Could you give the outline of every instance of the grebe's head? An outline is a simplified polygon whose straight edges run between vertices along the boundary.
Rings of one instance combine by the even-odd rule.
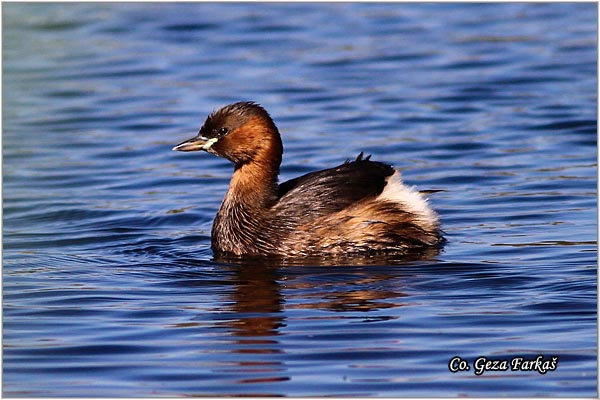
[[[279,133],[277,128],[266,110],[254,102],[239,102],[224,107],[210,114],[199,131],[198,135],[175,146],[172,150],[183,151],[205,151],[227,159],[239,166],[252,161],[264,161],[280,163],[283,150]]]

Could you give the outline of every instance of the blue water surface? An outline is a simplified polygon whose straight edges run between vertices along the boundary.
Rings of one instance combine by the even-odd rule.
[[[253,3],[4,3],[2,7],[3,303],[3,394],[8,397],[127,397],[251,395],[258,396],[546,396],[597,397],[597,5],[593,3]],[[208,113],[222,105],[252,99],[267,108],[282,132],[285,148],[281,180],[338,164],[362,151],[399,168],[408,184],[424,189],[440,189],[429,200],[441,217],[448,242],[442,252],[423,259],[357,258],[332,267],[311,259],[289,265],[251,260],[233,263],[214,259],[210,247],[210,227],[233,171],[230,164],[209,154],[172,152],[172,146],[194,135]],[[540,355],[555,367],[549,370],[489,370],[476,375],[479,357],[509,362],[516,357],[534,361]],[[456,356],[470,369],[451,373],[448,363]]]

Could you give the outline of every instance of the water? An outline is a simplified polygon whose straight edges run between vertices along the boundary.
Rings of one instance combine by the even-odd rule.
[[[30,4],[6,3],[3,7],[3,386],[4,396],[126,396],[265,395],[308,396],[597,396],[597,224],[596,5],[592,3],[507,4]],[[449,241],[441,254],[423,260],[357,259],[339,266],[319,266],[315,259],[286,266],[263,262],[227,263],[212,258],[209,230],[232,172],[229,163],[206,154],[172,152],[171,146],[194,135],[207,113],[222,105],[239,100],[257,100],[269,110],[283,134],[285,149],[281,179],[335,165],[364,151],[401,169],[407,182],[421,189],[444,189],[431,197]],[[556,369],[542,374],[535,371],[490,371],[475,375],[475,359],[537,358],[559,357]],[[471,370],[451,373],[447,366],[455,355],[468,362]]]

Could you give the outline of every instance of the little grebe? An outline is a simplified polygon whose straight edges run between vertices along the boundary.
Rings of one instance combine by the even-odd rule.
[[[355,161],[348,161],[334,168],[310,173],[278,185],[279,168],[282,160],[283,147],[278,129],[265,109],[253,102],[239,102],[227,106],[209,115],[197,136],[174,147],[178,151],[205,151],[227,159],[234,164],[234,172],[227,192],[212,226],[212,248],[216,255],[274,255],[294,257],[378,252],[413,253],[441,245],[444,240],[440,233],[438,217],[419,192],[402,184],[399,171],[387,164],[371,161],[360,154]]]

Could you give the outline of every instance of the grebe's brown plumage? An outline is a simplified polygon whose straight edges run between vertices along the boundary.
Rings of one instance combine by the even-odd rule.
[[[400,173],[391,166],[359,155],[357,159],[332,168],[307,174],[278,185],[278,177],[283,148],[278,129],[265,109],[253,102],[242,102],[229,105],[209,115],[197,136],[174,147],[178,151],[205,151],[230,160],[234,165],[234,172],[227,192],[212,226],[212,248],[216,255],[276,255],[292,257],[382,252],[391,253],[414,253],[438,246],[443,242],[437,216],[420,193],[404,185],[400,178]]]

